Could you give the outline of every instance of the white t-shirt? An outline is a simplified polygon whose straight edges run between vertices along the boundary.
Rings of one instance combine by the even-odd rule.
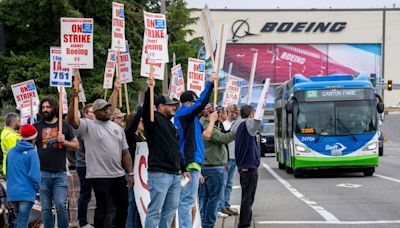
[[[235,141],[233,141],[229,143],[228,144],[229,159],[235,159]],[[226,120],[223,123],[224,128],[226,131],[230,131],[230,130],[232,126],[233,122]]]
[[[125,171],[122,165],[122,149],[129,149],[126,139],[124,130],[117,124],[111,121],[105,121],[85,119],[80,119],[80,122],[78,130],[84,139],[86,167],[86,178],[113,178],[125,175]]]

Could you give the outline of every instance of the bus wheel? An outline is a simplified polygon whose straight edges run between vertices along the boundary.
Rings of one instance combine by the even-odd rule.
[[[286,172],[289,174],[293,174],[293,169],[291,167],[287,166],[286,167]]]
[[[278,165],[279,169],[284,169],[285,167],[286,166],[282,163],[278,162]]]
[[[294,177],[299,178],[305,177],[304,176],[304,170],[300,169],[294,169],[293,171]]]
[[[371,168],[366,168],[363,172],[364,176],[372,176],[375,170],[375,168],[373,167]]]

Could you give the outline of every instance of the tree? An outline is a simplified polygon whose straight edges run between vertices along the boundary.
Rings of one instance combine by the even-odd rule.
[[[82,80],[86,95],[89,102],[103,96],[103,91],[102,87],[104,70],[108,49],[111,45],[111,38],[112,0],[61,0],[57,1],[47,0],[1,0],[0,5],[0,22],[4,24],[5,44],[5,51],[0,57],[0,108],[4,103],[14,104],[11,85],[25,80],[34,79],[37,86],[40,97],[50,94],[57,94],[56,89],[49,86],[49,46],[60,46],[60,17],[85,17],[94,19],[94,69],[88,70],[80,70]],[[132,62],[133,83],[127,84],[132,98],[139,92],[145,89],[144,78],[140,77],[140,69],[144,30],[143,21],[143,10],[154,12],[159,12],[159,3],[154,0],[117,0],[125,5],[125,18],[126,24],[125,29],[126,37],[128,41]],[[185,27],[194,22],[184,4],[183,0],[173,0],[168,2],[167,15],[170,55],[172,57],[172,52],[176,52],[180,63],[187,64],[187,57],[195,56],[196,51],[195,46],[196,41],[185,41],[185,36],[192,32]],[[156,92],[161,90],[159,85]]]

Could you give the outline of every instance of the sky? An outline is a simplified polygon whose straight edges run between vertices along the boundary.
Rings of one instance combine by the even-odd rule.
[[[278,7],[281,9],[306,9],[315,8],[319,9],[336,8],[385,8],[393,8],[394,3],[396,8],[400,8],[400,0],[186,0],[188,8],[203,8],[206,3],[211,9],[277,9]]]

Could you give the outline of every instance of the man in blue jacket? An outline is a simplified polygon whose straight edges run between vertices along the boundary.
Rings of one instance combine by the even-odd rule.
[[[203,129],[199,120],[198,116],[207,104],[209,100],[214,87],[212,82],[217,79],[216,74],[213,73],[206,84],[205,88],[200,95],[200,98],[197,99],[197,95],[192,91],[186,91],[181,94],[180,99],[182,106],[175,112],[174,122],[179,131],[180,143],[180,151],[184,157],[184,163],[188,172],[189,172],[192,179],[190,183],[183,187],[181,191],[180,201],[178,211],[180,227],[185,228],[187,227],[192,228],[192,215],[191,211],[197,197],[199,180],[201,167],[204,162],[204,144],[202,136]]]
[[[40,177],[40,164],[38,154],[34,146],[34,143],[37,136],[37,130],[32,125],[26,124],[20,130],[20,138],[17,142],[15,147],[9,151],[7,158],[7,200],[13,204],[17,214],[17,227],[28,227],[29,218],[30,212],[36,197],[36,193],[39,191]]]

